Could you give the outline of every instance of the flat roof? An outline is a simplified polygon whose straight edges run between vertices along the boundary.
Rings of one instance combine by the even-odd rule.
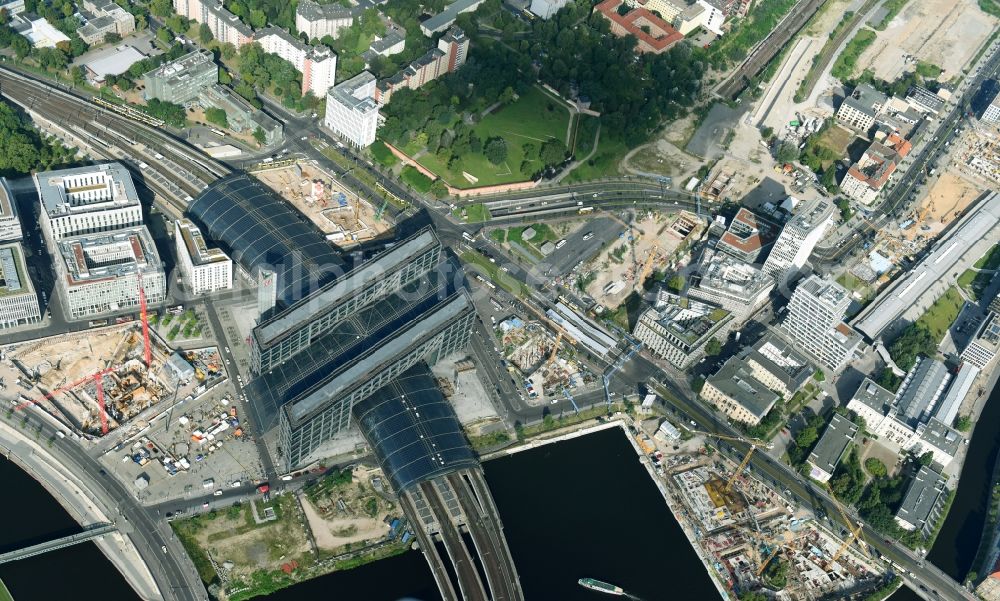
[[[548,309],[546,312],[549,317],[579,342],[600,356],[604,356],[617,345],[617,341],[599,327],[563,303],[559,301],[554,309]]]
[[[230,261],[229,257],[218,248],[209,248],[201,232],[194,223],[187,219],[176,220],[176,225],[182,239],[189,258],[194,266]]]
[[[959,408],[971,389],[980,372],[979,368],[971,363],[964,362],[953,379],[944,398],[940,402],[935,413],[935,417],[945,424],[951,425],[957,416]]]
[[[27,274],[23,250],[19,242],[11,242],[0,245],[0,298],[8,296],[27,294],[34,294],[33,284]]]
[[[935,243],[932,251],[927,255],[903,277],[898,279],[888,287],[858,315],[853,324],[855,328],[873,340],[879,338],[884,331],[910,308],[936,283],[949,276],[963,255],[976,243],[985,238],[997,239],[996,225],[1000,222],[1000,193],[992,192],[979,202],[974,210],[962,219],[962,223]]]
[[[774,377],[782,382],[785,387],[794,392],[802,388],[814,373],[814,369],[806,357],[792,346],[777,336],[769,333],[760,339],[749,351],[746,355],[746,360],[753,360]]]
[[[951,456],[954,457],[958,450],[963,438],[960,433],[936,418],[931,418],[921,432],[921,441],[930,444]]]
[[[932,412],[951,378],[944,363],[933,359],[918,358],[918,362],[906,375],[896,395],[895,403],[898,409],[901,421],[907,422],[910,426],[914,426],[924,413]]]
[[[112,53],[107,54],[99,58],[90,60],[85,63],[86,67],[94,73],[96,81],[102,81],[107,75],[119,75],[127,71],[134,64],[146,58],[144,54],[132,46],[127,44],[123,44],[114,48]]]
[[[743,360],[737,357],[731,357],[715,374],[709,377],[707,381],[718,390],[741,405],[745,409],[759,419],[764,417],[779,399],[778,395],[752,376],[752,370]]]
[[[457,0],[447,6],[439,13],[422,22],[420,26],[423,30],[437,33],[447,27],[462,13],[473,9],[486,0]]]
[[[69,285],[79,285],[110,278],[115,278],[136,273],[141,268],[144,273],[163,270],[151,236],[145,226],[139,226],[104,232],[65,237],[57,243],[59,253],[70,277]]]
[[[379,280],[405,266],[409,260],[440,244],[434,232],[428,227],[399,244],[380,254],[291,306],[287,310],[257,326],[253,331],[254,337],[261,346],[267,346],[287,332],[302,327],[320,315],[334,309],[337,304]]]
[[[946,482],[940,474],[926,466],[921,466],[908,489],[896,514],[897,517],[921,529],[930,518],[944,492]]]
[[[820,439],[809,456],[809,463],[829,474],[833,473],[850,444],[854,439],[859,429],[856,424],[838,413],[834,413],[833,417]]]
[[[50,217],[119,208],[123,206],[139,205],[140,201],[130,173],[121,163],[112,162],[95,165],[37,173],[33,177],[42,206]],[[103,190],[102,194],[95,193]]]
[[[351,110],[366,113],[377,110],[378,105],[374,98],[374,87],[371,94],[360,92],[365,86],[375,83],[375,77],[369,71],[363,71],[357,75],[330,88],[327,94],[339,104]]]
[[[0,177],[0,219],[11,218],[15,218],[18,216],[13,194],[5,177]]]
[[[870,378],[866,377],[859,386],[851,400],[855,400],[884,415],[886,415],[893,402],[895,395],[890,391],[877,384]]]

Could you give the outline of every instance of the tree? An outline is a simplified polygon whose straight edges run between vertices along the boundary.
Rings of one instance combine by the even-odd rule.
[[[85,68],[81,66],[76,66],[71,71],[71,77],[74,85],[82,85],[86,80],[86,72]]]
[[[254,9],[250,11],[249,19],[251,26],[255,29],[259,29],[265,27],[267,23],[267,18],[266,13],[260,10]]]
[[[889,348],[890,354],[900,369],[907,371],[915,364],[918,355],[923,355],[933,357],[937,350],[937,342],[932,334],[926,326],[918,322],[914,322],[908,326],[892,344]]]
[[[266,135],[262,128],[258,126],[253,133],[253,137],[260,145],[264,145],[266,139]]]
[[[972,423],[971,419],[969,415],[959,415],[956,419],[954,423],[955,429],[964,432],[968,431],[971,427]]]
[[[506,142],[503,138],[497,137],[493,137],[488,140],[483,148],[483,153],[489,162],[495,165],[499,165],[506,160],[508,152]]]
[[[686,283],[686,279],[683,275],[678,273],[674,275],[667,281],[666,285],[671,291],[678,292],[682,291]]]
[[[27,39],[20,35],[16,35],[11,41],[11,46],[18,60],[22,59],[30,53],[31,47]]]
[[[799,155],[799,149],[793,142],[784,142],[779,147],[776,154],[776,160],[782,163],[790,163],[798,159]]]
[[[875,457],[871,457],[866,459],[864,464],[865,468],[870,475],[876,478],[884,478],[887,474],[887,467],[882,461]]]
[[[218,74],[218,81],[220,84],[227,85],[231,84],[233,82],[233,78],[227,69],[221,69],[220,67]]]
[[[161,28],[157,30],[156,35],[157,39],[164,44],[169,44],[173,41],[174,37],[170,30],[165,27],[161,27]]]
[[[173,6],[171,0],[151,0],[149,7],[150,12],[155,16],[163,18],[170,16],[173,12]]]
[[[821,370],[816,370],[813,375],[813,379],[818,382],[824,382],[825,380],[825,373]]]
[[[765,140],[769,140],[773,135],[773,128],[765,126],[760,129],[761,136]]]
[[[223,59],[228,60],[233,58],[236,54],[237,50],[234,44],[228,42],[221,44],[220,51]]]
[[[216,107],[212,107],[205,110],[205,117],[208,122],[223,128],[228,128],[228,121],[226,113],[224,110]]]
[[[210,42],[214,39],[211,29],[206,23],[202,23],[199,27],[198,33],[200,42],[204,44],[208,44]]]
[[[107,32],[104,37],[104,43],[112,44],[120,42],[122,39],[121,35],[115,32]]]
[[[795,443],[803,453],[813,445],[819,437],[818,432],[816,427],[808,425],[799,430],[795,438]]]
[[[722,346],[717,338],[712,338],[706,343],[705,347],[705,351],[706,355],[710,356],[714,356],[719,354],[722,350]]]
[[[540,152],[540,159],[543,164],[547,166],[556,165],[562,162],[565,158],[567,150],[565,146],[561,140],[552,139],[545,142],[542,146]]]
[[[928,451],[918,456],[918,462],[923,466],[930,466],[933,462],[933,451]]]

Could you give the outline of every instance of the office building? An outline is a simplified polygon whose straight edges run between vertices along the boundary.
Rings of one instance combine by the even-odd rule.
[[[834,413],[833,418],[810,454],[807,461],[810,468],[810,477],[824,483],[830,480],[839,462],[845,454],[853,441],[859,430],[858,426],[849,419],[838,413]]]
[[[144,226],[118,229],[112,232],[86,234],[64,237],[57,244],[55,257],[56,279],[60,297],[69,319],[81,319],[138,307],[140,303],[140,281],[148,304],[153,305],[163,302],[166,294],[166,280],[164,270],[151,237]]]
[[[175,241],[178,264],[186,291],[194,296],[232,288],[233,280],[232,260],[218,248],[209,248],[200,230],[189,219],[180,219],[175,222]]]
[[[985,107],[979,120],[989,123],[996,123],[1000,122],[1000,90],[993,97],[989,104]]]
[[[268,146],[280,142],[283,138],[283,125],[262,110],[258,109],[227,86],[215,83],[202,90],[197,99],[197,103],[204,109],[217,108],[226,111],[228,129],[236,133],[254,133],[259,127],[264,135],[264,145]]]
[[[417,89],[429,82],[444,75],[455,71],[465,64],[469,46],[469,39],[459,27],[452,27],[439,40],[437,46],[394,75],[377,83],[375,93],[375,99],[380,106],[389,102],[393,93],[401,88]]]
[[[807,383],[814,373],[814,370],[806,357],[797,351],[790,345],[773,334],[767,334],[743,353],[742,357],[751,370],[754,377],[786,400],[790,400]]]
[[[23,235],[15,199],[6,179],[0,176],[0,241],[13,241],[22,239]]]
[[[459,14],[474,11],[486,0],[456,0],[447,6],[438,14],[422,22],[420,26],[422,32],[429,37],[445,31],[452,25]]]
[[[775,241],[775,228],[770,224],[759,219],[748,209],[741,207],[717,243],[716,248],[736,258],[745,263],[753,263],[757,261],[765,248]]]
[[[78,33],[81,39],[89,45],[104,43],[105,36],[111,32],[123,37],[135,31],[135,19],[132,14],[111,0],[83,0],[83,14],[86,19],[86,24],[78,29]]]
[[[837,372],[851,359],[861,342],[860,336],[842,321],[850,303],[850,295],[844,288],[835,282],[813,275],[798,284],[794,291],[788,306],[787,315],[780,326],[796,346],[815,358],[824,367]]]
[[[876,118],[884,109],[888,101],[888,97],[867,84],[859,84],[843,102],[836,113],[836,118],[842,123],[862,132],[867,132],[873,127]]]
[[[722,343],[735,323],[731,313],[722,308],[692,299],[683,299],[677,295],[661,290],[653,306],[647,309],[641,314],[633,332],[634,337],[644,343],[653,354],[668,361],[682,370],[694,363],[703,353],[705,344],[714,337]]]
[[[723,253],[716,253],[707,249],[704,253],[698,276],[693,278],[688,291],[689,297],[717,305],[730,312],[736,322],[743,322],[760,309],[768,302],[770,293],[774,287],[774,280],[764,274],[760,267],[743,262]]]
[[[353,10],[338,3],[320,4],[312,0],[300,0],[296,7],[296,16],[295,23],[297,31],[301,33],[306,33],[310,40],[320,40],[327,35],[336,39],[341,28],[351,27],[354,21]]]
[[[637,52],[659,54],[667,51],[683,39],[683,35],[670,24],[645,8],[635,8],[624,15],[619,13],[619,7],[623,4],[623,0],[605,0],[596,6],[596,10],[610,22],[611,33],[619,37],[632,36],[637,40],[636,48]]]
[[[915,109],[923,113],[930,113],[937,115],[944,105],[946,99],[939,95],[923,87],[914,85],[909,90],[905,99],[908,104]]]
[[[432,365],[439,359],[462,349],[467,344],[475,314],[471,300],[440,268],[440,242],[426,229],[275,316],[256,327],[251,347],[262,372],[246,388],[253,417],[262,433],[276,427],[288,469],[306,462],[318,448],[348,427],[352,408],[396,377],[423,361]]]
[[[143,77],[144,90],[143,95],[146,100],[156,99],[183,105],[194,100],[209,87],[218,82],[218,68],[214,61],[213,53],[204,49],[198,49],[146,73]]]
[[[942,517],[941,513],[947,495],[946,480],[941,474],[925,466],[921,466],[909,487],[895,516],[896,521],[900,527],[910,531],[919,531],[927,537],[932,533],[938,520]]]
[[[903,158],[908,154],[912,147],[910,143],[894,132],[886,137],[883,142],[873,142],[858,161],[850,167],[841,184],[841,191],[848,197],[867,205],[873,204]]]
[[[700,395],[706,402],[714,404],[732,419],[752,426],[759,424],[780,398],[778,395],[753,376],[752,370],[744,361],[737,357],[731,357],[715,374],[706,379]]]
[[[0,329],[35,323],[41,321],[41,313],[37,295],[27,271],[22,246],[17,242],[7,242],[0,245]]]
[[[68,236],[108,231],[141,225],[143,221],[140,201],[130,174],[122,164],[115,162],[69,169],[37,173],[33,177],[41,205],[41,224],[50,248],[54,248],[54,243]]]
[[[335,82],[337,55],[325,46],[309,46],[282,29],[275,27],[268,27],[255,32],[254,41],[260,44],[264,51],[276,55],[289,62],[302,74],[301,94],[305,95],[310,92],[317,98],[323,98]]]
[[[787,221],[772,248],[763,266],[763,272],[774,278],[780,286],[795,278],[806,263],[813,250],[823,237],[833,222],[834,204],[828,200],[820,199],[803,207]]]
[[[1000,315],[995,311],[990,311],[979,327],[974,337],[971,338],[961,355],[962,361],[976,366],[981,370],[986,370],[990,366],[997,354],[998,348],[1000,348]]]
[[[378,122],[378,104],[375,99],[376,87],[375,77],[369,71],[362,71],[360,74],[331,88],[327,95],[325,122],[327,128],[346,139],[355,148],[365,148],[375,141]]]

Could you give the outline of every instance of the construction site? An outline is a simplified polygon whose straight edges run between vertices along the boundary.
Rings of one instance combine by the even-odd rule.
[[[595,382],[595,377],[584,365],[574,360],[571,346],[561,344],[571,340],[560,328],[554,333],[541,323],[534,321],[525,322],[517,317],[511,317],[497,325],[498,335],[508,370],[516,380],[523,380],[526,402],[531,405],[540,405],[560,400],[569,392]]]
[[[643,422],[637,438],[666,485],[675,509],[675,516],[694,537],[721,581],[735,593],[764,589],[777,594],[779,599],[802,600],[849,594],[879,580],[882,570],[870,555],[858,529],[841,538],[821,525],[808,510],[796,506],[795,501],[748,475],[745,471],[753,452],[766,452],[768,444],[760,442],[680,430],[667,421],[657,427],[658,419]],[[739,464],[718,453],[718,446],[728,440],[742,440],[751,444],[751,450]],[[655,431],[651,438],[645,431]]]
[[[151,337],[143,321],[129,323],[56,336],[4,347],[0,376],[5,382],[17,382],[16,410],[38,404],[72,429],[88,435],[103,436],[163,401],[175,398],[182,388],[168,363],[173,352],[158,337]]]
[[[691,242],[698,239],[705,229],[702,219],[690,213],[666,214],[651,212],[639,212],[634,219],[625,219],[626,230],[619,240],[608,245],[589,264],[582,268],[577,276],[578,286],[581,281],[585,284],[586,293],[604,307],[615,309],[634,291],[640,291],[646,279],[656,270],[675,269]]]
[[[314,161],[296,160],[265,165],[254,173],[255,177],[293,205],[306,216],[335,244],[347,248],[380,235],[393,227],[384,218],[385,204],[375,207],[337,180],[328,172],[319,167]]]

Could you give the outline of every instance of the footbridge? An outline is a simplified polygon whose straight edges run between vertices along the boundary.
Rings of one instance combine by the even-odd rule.
[[[99,523],[87,527],[87,529],[81,532],[34,545],[0,554],[0,564],[11,562],[35,556],[51,551],[64,548],[92,540],[99,537],[116,531],[117,527],[110,523]]]

